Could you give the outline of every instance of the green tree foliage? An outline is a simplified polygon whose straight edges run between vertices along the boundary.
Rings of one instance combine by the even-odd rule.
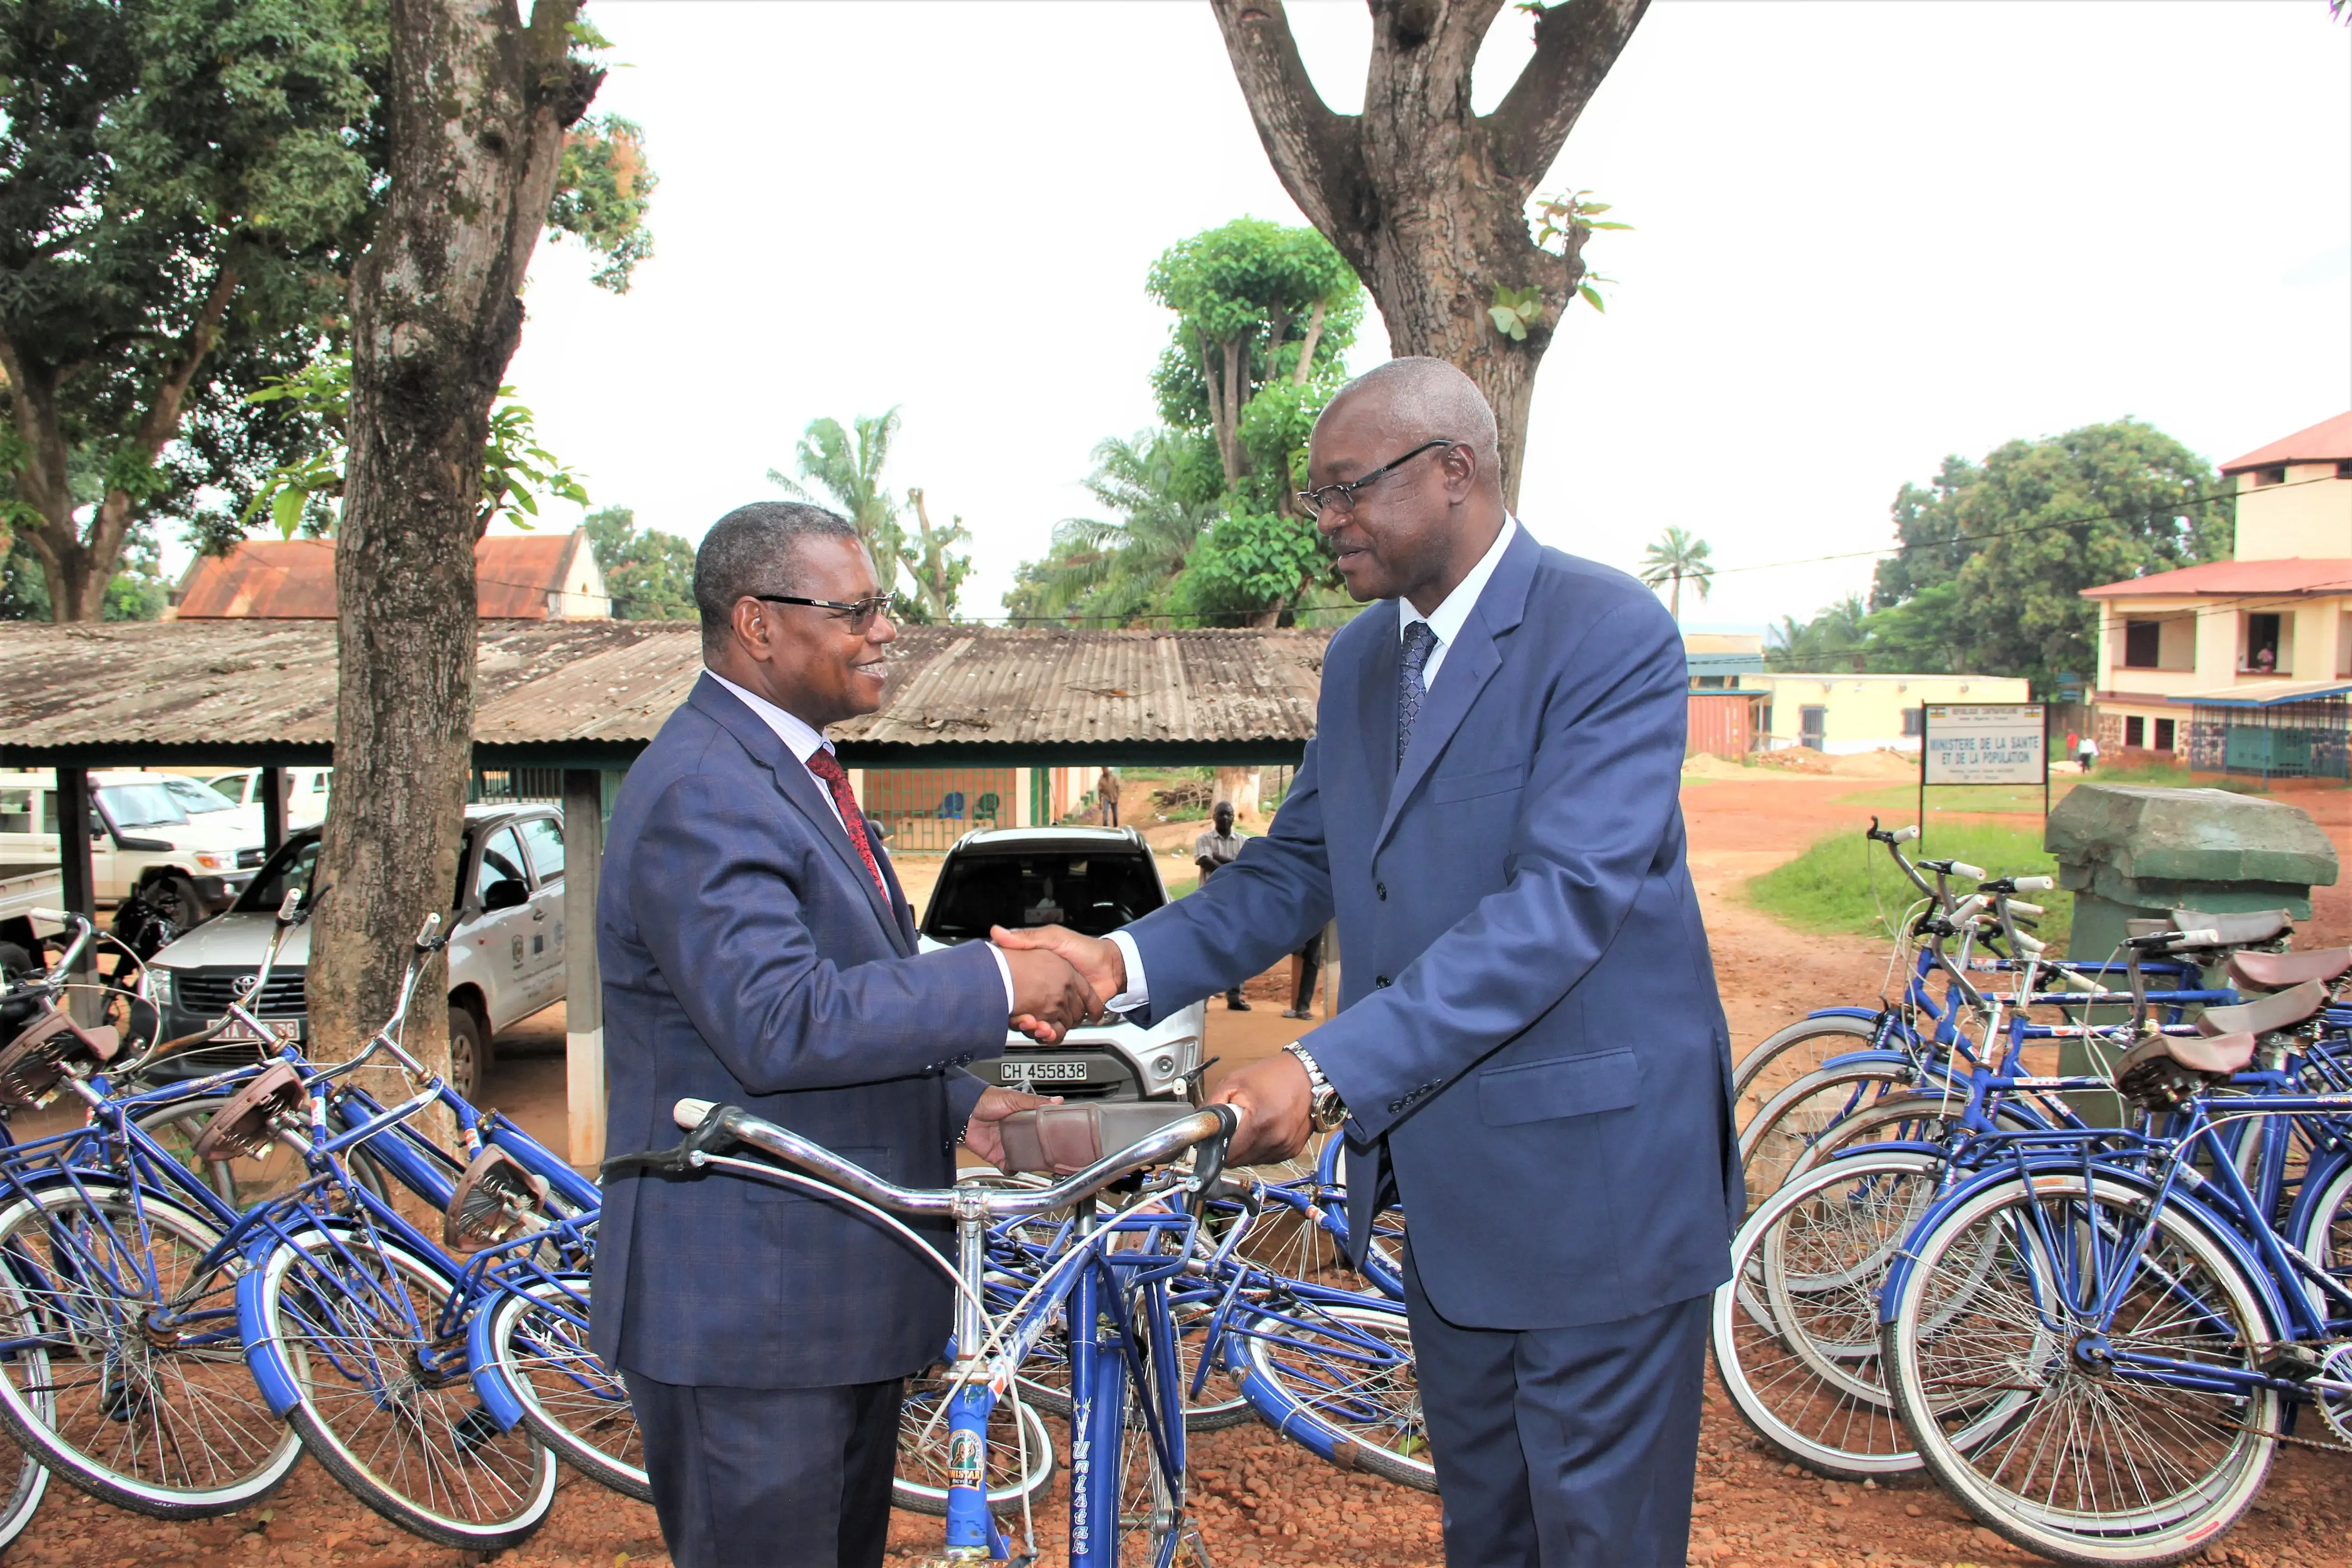
[[[911,592],[899,596],[902,617],[919,624],[943,624],[954,619],[961,586],[972,566],[968,554],[954,553],[954,546],[970,542],[971,532],[958,514],[944,527],[935,526],[929,517],[924,490],[917,486],[907,492],[916,515],[917,533],[902,546],[902,563],[908,573]]]
[[[931,524],[919,489],[908,491],[917,513],[917,531],[909,536],[899,502],[885,482],[884,473],[901,420],[895,405],[879,416],[856,417],[847,427],[828,416],[809,423],[795,451],[797,479],[772,468],[767,479],[797,500],[833,506],[854,522],[872,558],[881,591],[891,595],[894,617],[920,624],[952,619],[959,588],[970,570],[969,557],[953,550],[971,537],[960,516],[944,528]],[[901,569],[908,574],[908,589],[901,591],[898,580]]]
[[[58,619],[101,616],[125,547],[148,519],[193,516],[202,544],[236,538],[245,501],[274,474],[307,460],[331,435],[320,411],[299,401],[250,402],[247,393],[307,368],[340,339],[352,270],[368,242],[386,189],[388,144],[379,102],[388,69],[384,12],[375,0],[14,0],[0,8],[0,533],[27,540]],[[633,127],[609,121],[593,127],[554,221],[612,263],[599,279],[618,288],[643,250],[643,196],[652,186]],[[79,472],[100,476],[94,495],[79,494]]]
[[[627,292],[635,265],[652,255],[652,235],[645,221],[658,180],[646,159],[642,128],[614,114],[587,117],[568,132],[556,191],[547,220],[548,239],[558,242],[566,232],[580,237],[600,260],[590,280],[617,294]]]
[[[1710,591],[1714,569],[1710,563],[1711,545],[1679,526],[1669,526],[1656,542],[1644,548],[1640,579],[1654,589],[1663,584],[1670,584],[1670,612],[1678,622],[1680,591],[1685,581],[1690,582],[1698,598],[1704,602]]]
[[[1110,516],[1065,520],[1045,561],[1024,564],[1004,604],[1014,616],[1066,616],[1089,624],[1122,624],[1148,615],[1216,625],[1275,624],[1320,598],[1330,578],[1329,555],[1294,498],[1304,483],[1307,442],[1315,420],[1344,378],[1344,357],[1362,320],[1362,293],[1351,268],[1318,232],[1246,217],[1183,240],[1161,255],[1148,275],[1148,292],[1177,315],[1152,382],[1164,429],[1100,445],[1091,488]]]
[[[1867,610],[1855,596],[1801,627],[1785,616],[1770,658],[1775,668],[1848,669],[1858,652],[1870,670],[1970,673],[2026,678],[2047,692],[2062,672],[2087,674],[2096,659],[2097,611],[2079,595],[2089,587],[2228,557],[2233,546],[2234,500],[2206,461],[2147,424],[2126,418],[2035,441],[2010,441],[1978,462],[1948,457],[1931,486],[1903,485],[1892,508],[1897,549],[1878,565]]]
[[[582,523],[612,602],[611,612],[615,618],[635,620],[693,619],[697,613],[692,593],[693,546],[679,535],[635,528],[632,508],[609,507],[587,513]]]
[[[162,573],[152,529],[143,526],[133,530],[121,554],[121,567],[108,584],[100,618],[106,621],[154,620],[170,603],[170,584]],[[17,538],[0,560],[0,621],[50,621],[56,619],[40,562],[25,539]]]

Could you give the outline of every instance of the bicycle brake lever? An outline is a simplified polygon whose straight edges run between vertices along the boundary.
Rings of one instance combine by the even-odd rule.
[[[677,1173],[698,1168],[701,1155],[736,1142],[732,1136],[722,1130],[722,1121],[731,1107],[714,1104],[678,1145],[667,1150],[650,1151],[614,1157],[600,1165],[600,1178],[617,1172],[646,1170]]]

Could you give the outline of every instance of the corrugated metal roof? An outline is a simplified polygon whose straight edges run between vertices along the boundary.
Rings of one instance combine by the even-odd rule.
[[[2294,558],[2218,561],[2080,590],[2080,596],[2098,599],[2210,595],[2352,594],[2352,559]]]
[[[2347,411],[2229,461],[2221,468],[2223,474],[2234,474],[2246,469],[2291,463],[2328,462],[2352,459],[2352,411]]]
[[[885,709],[834,729],[839,740],[881,743],[1301,742],[1311,736],[1327,630],[1087,631],[945,626],[906,627]],[[331,742],[335,721],[335,624],[330,621],[228,618],[76,626],[0,624],[0,745],[28,748],[145,743],[184,746]],[[640,743],[650,739],[700,673],[699,633],[692,622],[484,621],[478,648],[478,744]]]
[[[337,614],[333,545],[326,540],[246,540],[226,557],[200,557],[184,581],[176,614],[183,619],[237,618],[331,619]],[[488,535],[477,542],[478,613],[486,617],[545,618],[551,595],[561,591],[573,548],[585,544],[583,534]]]

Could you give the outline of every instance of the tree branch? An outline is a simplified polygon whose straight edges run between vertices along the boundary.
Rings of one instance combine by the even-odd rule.
[[[1378,211],[1359,147],[1357,117],[1337,114],[1324,103],[1307,74],[1280,0],[1212,0],[1212,8],[1224,39],[1233,67],[1265,151],[1280,179],[1308,221],[1328,236],[1362,234]]]
[[[1291,378],[1293,385],[1302,385],[1306,383],[1324,324],[1327,306],[1323,300],[1317,300],[1313,306],[1298,357]]]
[[[1536,23],[1537,52],[1494,112],[1486,117],[1498,169],[1530,195],[1559,153],[1576,121],[1626,44],[1650,0],[1576,0],[1547,8]]]
[[[133,437],[137,448],[151,461],[179,430],[181,407],[189,386],[217,336],[219,326],[239,284],[238,275],[233,268],[224,265],[216,275],[215,285],[194,323],[182,339],[183,352],[178,361],[168,368],[152,405],[142,419]]]

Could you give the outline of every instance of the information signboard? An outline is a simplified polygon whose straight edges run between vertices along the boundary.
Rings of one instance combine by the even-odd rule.
[[[1923,730],[1923,783],[1933,784],[2045,784],[2048,773],[2042,703],[1970,705],[1926,704]]]

